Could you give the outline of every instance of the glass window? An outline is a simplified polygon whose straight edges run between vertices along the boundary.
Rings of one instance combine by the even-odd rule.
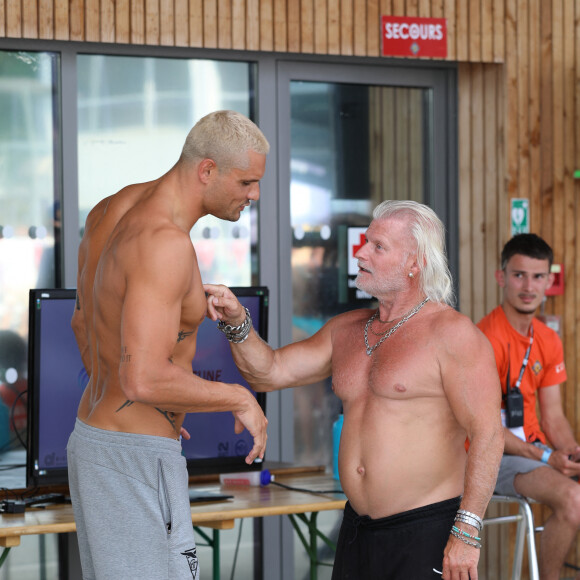
[[[178,159],[185,137],[197,120],[209,112],[220,109],[233,109],[252,118],[253,112],[252,92],[254,68],[250,63],[195,59],[152,58],[96,55],[78,55],[78,106],[79,222],[82,227],[91,208],[103,198],[130,184],[156,179],[170,169]],[[224,283],[233,286],[249,286],[257,281],[257,259],[251,259],[256,252],[257,211],[243,212],[239,222],[231,223],[208,216],[201,219],[192,230],[191,236],[196,249],[202,278],[205,282]]]
[[[59,102],[59,58],[57,54],[41,52],[0,51],[0,177],[0,463],[23,466],[25,460],[24,449],[26,437],[27,342],[28,334],[28,294],[30,288],[54,287],[59,281],[58,265],[60,230],[60,172],[56,169],[60,164],[57,152],[59,147],[59,132],[56,113]],[[24,487],[24,468],[14,473],[15,481],[11,482],[11,472],[3,471],[3,487]]]
[[[371,220],[374,207],[384,199],[411,199],[424,203],[430,201],[432,152],[429,126],[432,122],[431,89],[425,89],[355,84],[294,81],[290,83],[291,99],[291,173],[290,192],[292,237],[293,342],[311,336],[332,317],[344,311],[377,305],[372,298],[354,287],[356,261],[352,260],[352,239],[359,240]],[[332,456],[332,425],[340,411],[340,401],[334,396],[330,378],[308,388],[294,390],[295,463],[325,465],[330,471]]]

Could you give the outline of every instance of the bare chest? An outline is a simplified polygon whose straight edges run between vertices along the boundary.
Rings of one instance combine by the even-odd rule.
[[[190,290],[185,295],[182,301],[179,328],[176,340],[175,354],[179,355],[181,353],[187,354],[191,353],[192,358],[195,351],[197,331],[204,320],[206,315],[206,300],[199,272],[194,273]]]
[[[423,397],[435,397],[443,394],[436,342],[421,324],[410,324],[408,328],[401,328],[381,342],[382,337],[369,333],[368,343],[372,350],[369,356],[365,342],[363,328],[354,329],[342,337],[336,337],[333,352],[333,387],[337,396],[344,400],[357,398],[363,395],[396,400],[402,400]]]

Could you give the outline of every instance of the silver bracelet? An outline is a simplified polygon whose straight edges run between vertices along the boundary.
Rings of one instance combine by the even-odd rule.
[[[473,513],[463,509],[458,509],[457,513],[474,519],[479,522],[480,527],[483,527],[483,520],[477,515]]]
[[[474,527],[480,532],[483,528],[483,522],[481,518],[475,514],[466,510],[460,509],[456,513],[455,521],[460,521]]]
[[[245,320],[239,326],[232,326],[232,325],[220,320],[217,325],[218,329],[224,333],[228,341],[234,343],[240,343],[245,341],[249,335],[252,325],[252,321],[250,313],[248,309],[244,307],[246,314]]]
[[[482,528],[477,520],[474,519],[469,517],[458,514],[455,517],[455,522],[459,522],[464,523],[473,527],[477,529],[478,532],[481,532]]]

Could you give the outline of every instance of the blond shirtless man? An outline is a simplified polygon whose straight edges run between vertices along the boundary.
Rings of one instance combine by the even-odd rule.
[[[334,393],[343,401],[344,419],[339,456],[340,481],[348,500],[339,537],[332,579],[415,579],[477,580],[481,520],[493,490],[503,448],[498,377],[491,346],[473,323],[448,305],[452,298],[451,281],[444,253],[444,228],[435,214],[426,206],[408,201],[385,201],[376,208],[365,242],[357,254],[359,269],[356,286],[379,299],[378,310],[360,309],[336,316],[311,338],[272,351],[253,331],[245,342],[231,346],[242,375],[260,392],[310,384],[332,375]],[[225,286],[204,285],[208,294],[208,316],[238,326],[244,318],[243,309]],[[466,436],[470,441],[469,452],[465,453]]]
[[[187,471],[179,439],[184,413],[226,411],[234,413],[236,433],[247,427],[255,442],[245,461],[249,463],[265,455],[267,421],[253,395],[243,386],[207,381],[192,373],[197,331],[206,314],[206,299],[189,230],[205,214],[236,222],[244,208],[259,198],[259,182],[264,173],[269,144],[257,126],[244,116],[230,111],[219,111],[202,118],[189,133],[177,164],[157,180],[127,187],[99,203],[89,214],[79,251],[77,305],[72,324],[90,380],[80,403],[75,429],[68,444],[69,480],[77,529],[84,579],[175,580],[198,578],[198,565],[189,504]]]

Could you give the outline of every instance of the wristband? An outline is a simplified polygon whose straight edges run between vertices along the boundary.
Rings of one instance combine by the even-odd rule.
[[[543,453],[540,460],[543,463],[548,464],[549,457],[551,456],[552,452],[552,450],[550,449],[545,449],[543,452]]]

